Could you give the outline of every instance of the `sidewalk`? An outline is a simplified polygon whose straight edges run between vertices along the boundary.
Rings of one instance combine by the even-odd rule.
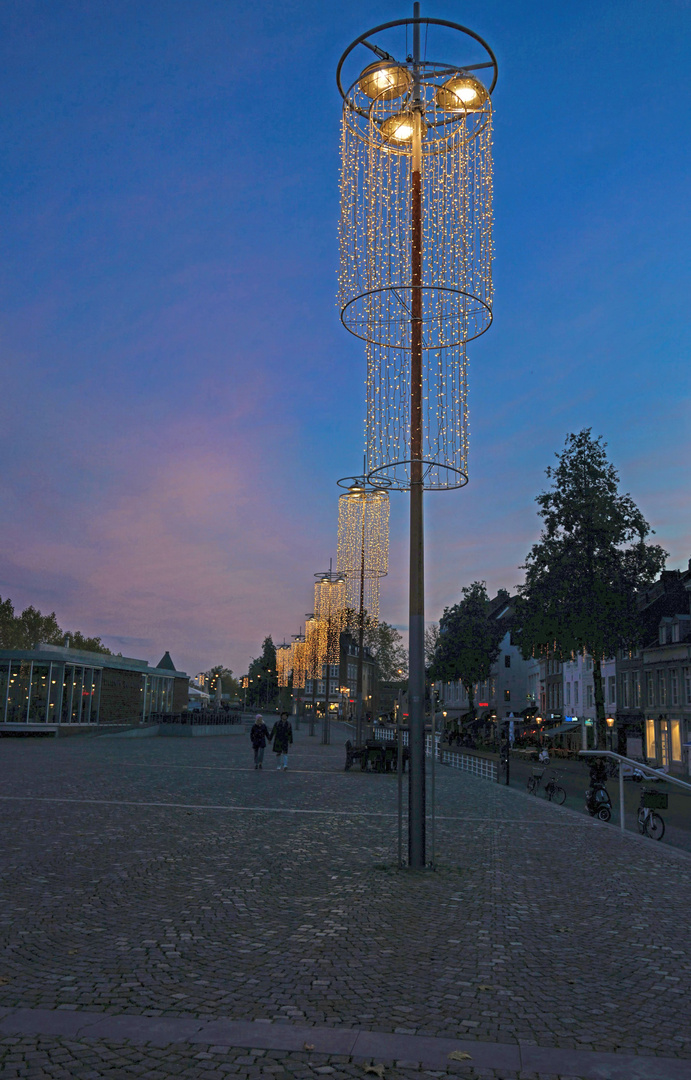
[[[249,741],[219,737],[196,740],[4,740],[0,757],[3,862],[0,1077],[85,1077],[361,1076],[370,1061],[384,1064],[386,1077],[453,1073],[468,1077],[680,1080],[691,1076],[689,897],[691,863],[685,854],[620,837],[617,831],[569,811],[449,769],[437,768],[437,870],[420,876],[396,870],[396,777],[343,770],[346,730],[334,723],[329,748],[299,731],[286,772],[276,771],[270,750],[262,773],[252,769]]]

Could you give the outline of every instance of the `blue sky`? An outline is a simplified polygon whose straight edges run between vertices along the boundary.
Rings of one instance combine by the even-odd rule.
[[[56,613],[61,625],[101,636],[112,648],[156,662],[165,649],[190,673],[223,661],[240,675],[268,632],[277,640],[296,632],[312,603],[312,576],[336,554],[337,478],[358,470],[362,453],[364,359],[361,344],[342,329],[335,304],[339,96],[333,78],[338,57],[351,40],[376,23],[409,15],[409,3],[182,0],[5,1],[0,10],[3,258],[0,263],[0,529],[0,595]],[[540,528],[533,500],[568,432],[588,426],[605,438],[621,479],[670,553],[668,566],[684,566],[691,555],[691,441],[689,367],[689,3],[674,0],[595,3],[424,0],[422,14],[465,22],[490,42],[500,62],[495,104],[495,324],[469,348],[471,455],[468,488],[427,497],[427,618],[434,619],[475,578],[512,589],[521,579],[519,566]],[[406,622],[407,500],[392,496],[391,573],[382,585],[382,617],[404,628]]]

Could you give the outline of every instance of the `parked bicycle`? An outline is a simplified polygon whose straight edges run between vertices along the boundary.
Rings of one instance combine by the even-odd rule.
[[[559,783],[560,776],[553,772],[544,783],[544,794],[547,799],[560,805],[564,803],[566,796],[565,790]],[[532,773],[527,782],[527,791],[532,794],[537,794],[541,786],[543,777],[546,770],[538,768],[533,768]]]
[[[654,811],[668,808],[668,793],[655,791],[642,787],[641,794],[641,799],[638,812],[638,828],[640,833],[656,840],[661,840],[665,831],[665,823],[661,816]]]

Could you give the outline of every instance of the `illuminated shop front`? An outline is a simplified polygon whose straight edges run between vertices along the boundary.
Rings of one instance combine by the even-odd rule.
[[[167,660],[171,666],[152,668],[144,661],[53,646],[40,646],[34,650],[0,650],[0,729],[33,729],[118,723],[146,722],[153,714],[170,714],[186,707],[188,679],[185,674],[174,669],[167,653],[161,664]]]

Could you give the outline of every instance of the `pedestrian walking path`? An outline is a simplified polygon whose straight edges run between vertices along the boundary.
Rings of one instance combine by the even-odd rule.
[[[673,1080],[691,1077],[691,1032],[687,1021],[691,973],[688,910],[691,862],[683,853],[623,837],[602,823],[451,769],[437,769],[436,870],[419,875],[397,869],[396,776],[343,771],[346,730],[334,724],[330,747],[297,731],[286,771],[277,771],[270,750],[262,771],[254,770],[249,739],[162,740],[3,740],[0,757],[3,889],[0,922],[4,958],[0,970],[0,1077],[239,1076],[362,1076],[373,1061],[389,1077],[420,1073],[513,1078],[571,1077]]]

